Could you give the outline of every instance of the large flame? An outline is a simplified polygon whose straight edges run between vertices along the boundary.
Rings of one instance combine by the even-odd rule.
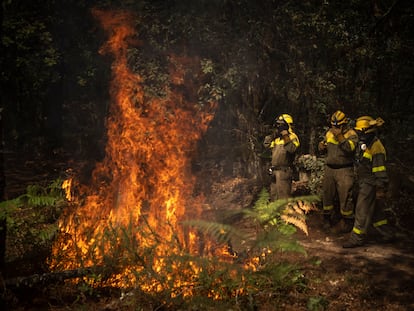
[[[129,44],[137,35],[133,26],[134,16],[124,12],[105,12],[96,10],[94,13],[110,37],[100,52],[113,54],[113,80],[111,86],[112,105],[107,123],[107,138],[106,155],[103,161],[96,166],[93,175],[93,183],[86,194],[84,200],[63,218],[60,223],[61,237],[53,247],[54,259],[51,265],[53,269],[71,269],[102,264],[106,253],[115,251],[113,241],[105,235],[109,232],[123,232],[134,233],[132,247],[142,247],[154,245],[155,236],[171,246],[157,249],[157,253],[161,258],[164,253],[178,251],[173,249],[180,245],[190,252],[197,252],[196,233],[189,230],[184,230],[179,222],[198,217],[200,212],[201,199],[193,196],[193,188],[195,181],[192,175],[190,161],[198,140],[206,130],[214,114],[214,103],[206,103],[202,106],[196,103],[190,102],[177,89],[189,89],[185,75],[199,73],[199,60],[192,58],[170,56],[171,64],[169,69],[172,86],[166,87],[167,96],[163,99],[150,99],[144,94],[141,77],[129,69],[127,60]],[[156,263],[161,267],[163,258]],[[179,241],[173,244],[168,241]]]

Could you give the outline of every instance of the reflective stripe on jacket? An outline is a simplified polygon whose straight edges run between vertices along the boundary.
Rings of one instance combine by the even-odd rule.
[[[357,169],[358,178],[359,182],[363,182],[371,184],[376,186],[380,188],[385,188],[388,183],[388,177],[386,169],[386,151],[383,145],[379,139],[375,138],[372,144],[364,151],[360,157],[359,162]]]
[[[295,154],[300,144],[298,137],[295,133],[291,132],[289,134],[290,139],[286,144],[283,138],[278,137],[269,145],[272,150],[272,166],[292,166],[294,160]]]
[[[343,134],[345,139],[340,142],[338,141],[330,130],[326,132],[325,138],[327,145],[327,149],[326,164],[337,166],[352,164],[354,161],[355,152],[358,141],[358,137],[356,133],[353,129],[347,129]]]

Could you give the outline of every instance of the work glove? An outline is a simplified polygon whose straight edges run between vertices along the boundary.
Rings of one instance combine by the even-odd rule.
[[[341,142],[345,139],[343,134],[342,132],[342,128],[340,127],[331,127],[330,132],[331,130],[331,132],[339,142]]]
[[[332,126],[330,129],[331,133],[335,136],[339,135],[342,131],[341,128]]]
[[[325,151],[327,147],[326,142],[327,141],[320,141],[318,145],[318,150],[321,151]]]

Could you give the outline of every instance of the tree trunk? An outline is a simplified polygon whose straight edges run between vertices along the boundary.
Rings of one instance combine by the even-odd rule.
[[[6,241],[7,223],[5,215],[0,210],[0,274],[3,274],[5,267],[5,255]],[[0,150],[0,202],[4,200],[5,179],[4,170],[3,145],[2,147],[3,137],[2,135],[3,131],[2,122],[2,118],[0,114],[0,145],[1,143]]]
[[[2,96],[0,96],[0,202],[4,200],[5,181],[4,166],[4,160],[3,153],[4,155],[3,136],[3,122],[2,113],[4,105]],[[5,257],[6,237],[7,225],[6,218],[0,210],[0,274],[3,274],[5,266]],[[0,52],[3,56],[2,50],[3,52],[2,38],[3,30],[2,32],[3,18],[3,1],[0,1]]]

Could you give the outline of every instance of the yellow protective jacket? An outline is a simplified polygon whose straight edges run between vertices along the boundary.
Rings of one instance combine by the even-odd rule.
[[[355,152],[357,145],[358,141],[358,137],[356,133],[352,128],[347,128],[343,134],[345,139],[340,142],[336,139],[333,133],[329,130],[327,131],[325,136],[326,148],[327,155],[326,156],[326,164],[333,168],[339,168],[343,167],[352,166],[355,158]]]
[[[386,151],[381,141],[376,137],[370,146],[366,146],[366,150],[361,150],[361,152],[358,163],[357,168],[358,181],[361,183],[366,183],[383,189],[387,187],[388,183],[388,175],[386,169]]]
[[[269,147],[272,149],[272,167],[278,168],[291,167],[295,158],[295,154],[300,144],[298,136],[292,131],[290,129],[289,134],[290,139],[286,144],[283,138],[278,137],[272,141]]]

